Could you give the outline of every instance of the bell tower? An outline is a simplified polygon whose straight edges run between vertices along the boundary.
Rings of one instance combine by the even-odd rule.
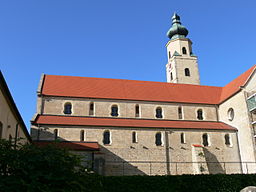
[[[188,35],[188,31],[182,24],[181,26],[180,18],[175,12],[172,18],[172,26],[167,33],[168,38],[170,39],[166,45],[167,51],[168,63],[166,64],[166,68],[167,82],[173,83],[190,84],[200,85],[200,80],[198,66],[197,57],[193,54],[192,49],[192,41],[185,37]]]

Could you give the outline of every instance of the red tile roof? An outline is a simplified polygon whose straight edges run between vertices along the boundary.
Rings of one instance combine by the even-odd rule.
[[[247,82],[250,77],[255,70],[256,69],[256,65],[255,65],[248,70],[238,77],[222,88],[221,96],[220,98],[220,102],[222,102],[227,99],[231,96],[236,93],[240,90],[241,86],[244,86]]]
[[[43,95],[60,96],[76,97],[97,98],[131,100],[157,101],[166,102],[175,102],[196,103],[217,104],[221,93],[221,87],[200,86],[194,85],[157,82],[142,81],[128,80],[116,79],[94,78],[84,77],[64,76],[46,75],[44,81],[42,92]]]
[[[111,118],[106,118],[86,117],[64,116],[53,116],[43,115],[39,115],[33,123],[36,124],[61,125],[65,125],[88,126],[94,126],[117,127],[136,127],[141,128],[139,127],[148,128],[171,128],[194,129],[201,129],[224,130],[236,130],[235,128],[221,122],[217,122],[195,121],[185,121],[163,120],[157,120],[137,119],[133,119]]]
[[[45,146],[51,144],[56,145],[58,147],[65,148],[73,150],[82,151],[98,151],[100,148],[99,144],[96,142],[74,142],[62,141],[58,142],[52,141],[34,141],[33,143],[38,146]]]
[[[240,89],[240,86],[244,85],[246,81],[250,76],[256,67],[256,65],[250,69],[233,81],[224,87],[204,86],[198,85],[180,84],[159,82],[141,81],[117,79],[96,78],[84,77],[67,76],[45,75],[42,91],[42,95],[57,96],[72,97],[95,98],[130,100],[158,101],[163,102],[197,103],[208,104],[218,104],[234,94]]]

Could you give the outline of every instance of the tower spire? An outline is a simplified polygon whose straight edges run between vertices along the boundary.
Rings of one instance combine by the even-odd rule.
[[[193,54],[192,49],[192,41],[186,37],[188,35],[188,31],[182,24],[181,26],[180,16],[175,12],[172,17],[172,25],[167,34],[170,39],[166,45],[167,51],[168,63],[167,61],[166,68],[167,82],[175,83],[190,84],[200,85],[200,79],[197,61],[197,57]]]
[[[172,17],[172,27],[168,30],[167,35],[171,40],[178,38],[184,38],[188,35],[188,31],[182,24],[181,26],[180,17],[175,11]]]

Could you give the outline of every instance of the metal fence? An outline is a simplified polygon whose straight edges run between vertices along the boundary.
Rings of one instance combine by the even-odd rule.
[[[153,161],[128,161],[130,162],[124,161],[106,161],[102,164],[101,173],[99,174],[108,175],[171,175],[194,174],[243,174],[256,173],[256,162],[175,162]]]

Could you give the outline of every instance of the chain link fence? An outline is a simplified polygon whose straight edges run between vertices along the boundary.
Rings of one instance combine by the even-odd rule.
[[[124,161],[106,161],[101,164],[102,167],[97,170],[101,170],[99,174],[108,175],[116,175],[120,176],[131,175],[172,175],[193,174],[245,174],[256,173],[256,162],[175,162],[153,161],[128,161],[130,162]]]

